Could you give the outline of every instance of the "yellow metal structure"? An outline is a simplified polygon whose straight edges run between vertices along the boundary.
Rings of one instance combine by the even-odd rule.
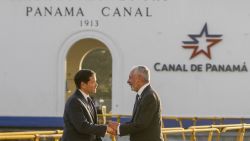
[[[40,141],[40,139],[49,138],[53,138],[54,140],[55,141],[59,141],[62,136],[63,132],[62,130],[57,130],[55,131],[35,131],[19,132],[8,132],[0,133],[0,140],[27,140]],[[114,141],[116,141],[116,138],[113,136],[111,136],[111,140]],[[109,135],[108,133],[107,135]]]
[[[202,132],[210,132],[208,133],[215,132],[220,133],[220,131],[216,128],[210,128],[194,129],[182,129],[184,128],[180,129],[172,129],[174,130],[164,129],[163,127],[162,132],[164,134],[169,134],[184,133],[191,133],[190,141],[197,141],[196,136],[197,133]],[[212,134],[209,134],[208,141],[212,141]]]
[[[244,141],[244,137],[245,135],[246,129],[250,129],[250,124],[245,124],[243,118],[230,118],[232,119],[236,119],[241,121],[240,124],[223,124],[224,120],[224,118],[212,117],[213,118],[205,117],[202,118],[198,117],[169,117],[163,116],[162,119],[164,120],[168,119],[169,120],[175,120],[179,125],[180,126],[168,128],[162,127],[162,132],[166,141],[168,140],[167,136],[171,134],[181,134],[183,139],[181,140],[186,141],[186,134],[187,132],[190,136],[190,141],[197,141],[196,137],[198,133],[203,132],[208,133],[208,141],[212,141],[214,131],[218,134],[217,139],[217,141],[221,140],[220,139],[220,133],[223,133],[229,131],[238,131],[237,140],[238,141]],[[55,140],[53,141],[58,141],[61,139],[63,132],[62,130],[57,130],[53,131],[37,131],[15,132],[0,132],[0,140],[27,140],[40,141],[40,139],[48,138],[52,138]],[[115,118],[117,122],[121,122],[121,118],[126,117],[131,117],[130,115],[108,114],[104,113],[104,114],[98,116],[104,120],[101,120],[100,124],[107,124],[107,121],[112,120],[112,118]],[[196,126],[198,120],[212,120],[214,124],[216,121],[220,121],[220,124],[218,125],[215,124],[209,125]],[[191,126],[187,129],[186,130],[183,126],[183,120],[188,120],[192,121],[192,126]],[[109,136],[112,141],[116,141],[116,137],[108,134],[106,135]]]

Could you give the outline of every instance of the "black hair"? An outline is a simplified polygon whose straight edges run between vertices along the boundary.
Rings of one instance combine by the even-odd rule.
[[[93,70],[87,69],[81,69],[83,70],[79,70],[76,74],[74,78],[75,84],[78,89],[80,88],[81,82],[85,83],[87,84],[90,79],[90,77],[91,77],[96,74],[95,73]]]

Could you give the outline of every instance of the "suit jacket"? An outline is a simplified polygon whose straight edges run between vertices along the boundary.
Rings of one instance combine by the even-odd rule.
[[[79,90],[76,90],[74,94],[70,96],[66,103],[63,117],[64,119],[64,130],[62,138],[62,141],[101,141],[101,140],[100,136],[104,136],[106,132],[107,127],[104,125],[98,125],[97,122],[97,115],[95,107],[94,110],[95,114],[94,115],[90,113],[87,107],[88,102],[87,101]],[[92,105],[94,107],[93,102]]]
[[[131,121],[129,123],[121,124],[119,130],[120,128],[120,134],[121,136],[125,135],[130,134],[130,140],[133,141],[163,141],[163,137],[161,131],[161,126],[162,122],[161,117],[161,105],[160,100],[157,94],[152,88],[149,84],[143,91],[140,98],[139,102],[135,108],[132,117]]]

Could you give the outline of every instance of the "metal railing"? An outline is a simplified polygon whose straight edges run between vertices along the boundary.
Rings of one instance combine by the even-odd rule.
[[[208,141],[212,141],[214,131],[215,132],[217,133],[217,141],[219,141],[221,133],[224,133],[228,131],[238,131],[237,137],[237,141],[244,141],[244,137],[247,129],[250,129],[250,124],[241,123],[244,121],[244,118],[230,118],[240,120],[240,124],[222,124],[225,118],[211,117],[213,118],[205,117],[178,117],[162,116],[163,120],[174,120],[179,123],[179,126],[169,128],[165,128],[163,125],[162,132],[164,135],[165,140],[168,140],[168,135],[175,134],[181,134],[183,139],[181,140],[186,141],[186,134],[187,132],[190,136],[190,141],[196,141],[197,139],[196,137],[197,133],[203,132],[207,132],[208,134]],[[16,132],[6,132],[0,133],[0,140],[14,140],[12,139],[21,140],[27,140],[40,141],[40,139],[49,138],[55,139],[53,140],[55,141],[59,141],[62,136],[63,132],[62,130],[57,130],[53,131],[38,131]],[[131,117],[131,115],[108,114],[107,114],[101,114],[103,115],[99,115],[98,114],[99,118],[103,118],[105,120],[102,120],[102,124],[106,124],[106,120],[114,118],[117,122],[121,122],[121,118],[124,118]],[[214,124],[208,125],[196,126],[198,120],[211,120],[215,121],[213,123],[217,123],[216,121],[221,121],[220,124]],[[183,120],[188,120],[192,121],[192,125],[190,126],[186,129],[183,127]],[[116,141],[116,137],[108,134],[105,136],[110,136],[110,137],[112,141]]]
[[[221,135],[220,133],[224,133],[228,131],[237,130],[238,130],[237,141],[244,141],[244,137],[246,130],[246,129],[250,129],[250,124],[247,124],[244,123],[240,124],[232,124],[216,125],[212,125],[196,126],[192,126],[188,128],[191,129],[197,129],[212,128],[216,128],[220,131],[219,135],[218,133],[217,140],[218,141],[220,140],[220,135]]]
[[[241,124],[243,125],[235,126],[227,127],[223,128],[222,132],[225,132],[234,130],[238,130],[237,141],[244,141],[244,137],[245,135],[246,129],[250,129],[250,124]]]
[[[197,141],[196,134],[202,132],[209,132],[208,139],[208,141],[212,141],[213,134],[211,133],[216,132],[219,134],[220,133],[219,129],[215,128],[210,128],[194,129],[183,129],[185,128],[179,129],[175,129],[171,130],[163,128],[162,131],[163,134],[169,134],[184,133],[191,133],[190,140],[191,141]],[[166,137],[165,140],[168,140]]]
[[[58,130],[54,131],[34,131],[18,132],[8,132],[0,133],[0,140],[27,140],[40,141],[40,138],[54,138],[54,141],[59,141],[59,140],[62,136],[63,131],[61,130]]]
[[[40,141],[40,139],[51,138],[55,141],[59,141],[61,139],[63,132],[62,130],[57,130],[55,131],[34,131],[18,132],[8,132],[0,133],[0,140],[27,140]],[[112,141],[116,141],[116,138],[114,136],[110,136],[110,137]],[[108,136],[109,136],[109,134],[105,134]]]

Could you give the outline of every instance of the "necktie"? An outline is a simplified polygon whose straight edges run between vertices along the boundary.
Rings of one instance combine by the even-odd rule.
[[[137,94],[136,97],[134,106],[133,111],[133,113],[134,115],[137,108],[140,98],[139,94]]]
[[[87,97],[88,105],[90,112],[94,117],[94,108],[93,110],[94,107],[92,105],[92,101],[90,97]]]

